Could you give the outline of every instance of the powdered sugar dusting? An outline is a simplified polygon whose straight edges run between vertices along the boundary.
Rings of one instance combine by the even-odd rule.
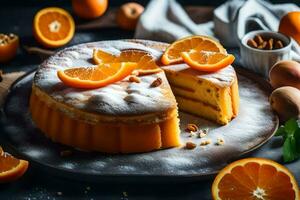
[[[102,88],[91,90],[85,90],[67,87],[61,82],[57,76],[57,71],[69,68],[91,66],[95,64],[92,61],[93,49],[98,48],[111,53],[118,54],[124,49],[138,49],[147,51],[157,58],[161,55],[161,52],[137,43],[122,41],[106,41],[104,42],[100,42],[83,44],[71,47],[61,51],[44,62],[42,63],[35,76],[35,85],[58,101],[63,102],[76,108],[92,112],[111,115],[117,115],[144,114],[154,112],[162,112],[176,106],[175,98],[166,98],[165,94],[169,93],[170,88],[166,78],[163,72],[140,77],[141,83],[136,83],[128,81],[128,77],[121,81]],[[151,83],[158,78],[162,78],[163,82],[159,87],[150,87]]]
[[[89,99],[86,105],[86,110],[91,111],[104,112],[113,115],[124,115],[128,114],[128,111],[133,114],[139,114],[142,109],[144,113],[153,112],[159,112],[162,108],[167,109],[170,105],[170,101],[163,96],[162,88],[166,88],[168,85],[163,73],[161,73],[141,78],[141,83],[129,83],[127,78],[121,83],[115,83],[103,88],[97,89]],[[158,77],[164,79],[163,87],[150,88],[150,83],[154,81]]]

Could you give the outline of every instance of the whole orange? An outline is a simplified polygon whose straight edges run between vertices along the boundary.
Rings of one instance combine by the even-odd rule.
[[[137,3],[133,2],[128,2],[130,3],[123,4],[119,9],[116,16],[116,20],[119,26],[124,29],[129,30],[134,30],[138,22],[140,16],[143,12],[144,11],[144,7],[141,5]]]
[[[99,17],[103,15],[107,9],[108,5],[108,0],[72,0],[72,6],[73,10],[77,16],[78,16],[85,19],[91,19]]]
[[[295,12],[290,12],[283,16],[281,20],[280,19],[279,32],[291,37],[298,42],[299,45],[300,43],[300,12],[298,11],[293,11]]]

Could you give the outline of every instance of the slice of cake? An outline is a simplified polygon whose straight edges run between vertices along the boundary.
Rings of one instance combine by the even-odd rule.
[[[34,123],[41,129],[43,133],[53,141],[78,148],[83,150],[104,152],[109,153],[128,153],[145,152],[165,148],[174,147],[180,145],[180,135],[177,107],[177,103],[164,73],[161,69],[159,73],[148,74],[137,77],[139,81],[133,81],[130,75],[123,80],[97,89],[78,89],[66,86],[57,76],[57,71],[82,66],[89,66],[93,64],[91,60],[93,53],[93,49],[98,48],[115,51],[131,48],[143,48],[144,45],[129,42],[119,41],[109,41],[79,45],[63,50],[42,63],[37,72],[34,79],[30,101],[30,109]]]
[[[167,77],[177,101],[179,108],[184,111],[200,116],[207,119],[215,121],[221,124],[226,124],[232,120],[233,118],[237,116],[239,108],[239,102],[238,83],[235,71],[231,65],[214,73],[207,73],[198,71],[191,68],[186,64],[179,64],[177,65],[163,66],[166,73]]]

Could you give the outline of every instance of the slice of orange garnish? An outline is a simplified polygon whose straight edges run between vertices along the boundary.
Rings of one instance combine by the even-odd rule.
[[[212,195],[214,200],[241,200],[239,199],[248,200],[294,200],[299,199],[299,189],[296,180],[290,171],[285,167],[271,160],[260,158],[248,158],[240,160],[231,163],[219,172],[214,181],[212,187]]]
[[[162,56],[161,61],[164,65],[168,65],[176,63],[179,63],[183,61],[181,54],[183,52],[188,52],[192,50],[193,49],[199,51],[208,51],[213,52],[226,53],[226,51],[221,44],[212,38],[206,36],[202,36],[198,35],[199,36],[190,36],[179,40],[171,44],[166,50]]]
[[[46,47],[50,48],[54,48],[62,46],[69,42],[72,38],[74,34],[75,30],[75,24],[73,19],[71,15],[66,11],[60,8],[53,7],[49,7],[41,10],[36,14],[34,18],[33,27],[34,35],[38,42]]]
[[[145,51],[141,50],[133,49],[129,49],[121,51],[120,54],[116,55],[107,52],[100,49],[94,49],[93,58],[94,62],[97,64],[103,63],[124,62],[133,62],[137,63],[137,68],[134,70],[137,71],[141,74],[147,74],[147,72],[156,73],[162,71],[156,63],[155,58],[149,53]]]
[[[114,63],[100,64],[96,66],[89,67],[85,67],[73,68],[58,71],[57,74],[61,81],[65,84],[71,87],[80,88],[91,89],[103,87],[112,83],[122,80],[126,77],[131,74],[134,69],[136,68],[137,64],[132,62],[122,62],[120,63]]]
[[[184,62],[188,64],[191,68],[202,71],[209,72],[214,72],[226,67],[234,62],[235,58],[233,55],[229,54],[221,53],[217,52],[199,51],[193,50],[189,52],[182,52],[181,55]]]
[[[93,52],[93,62],[96,64],[101,64],[110,63],[119,62],[119,61],[116,55],[110,53],[99,49],[94,49]]]
[[[27,162],[29,161],[21,160],[20,160],[7,153],[3,151],[1,147],[0,148],[0,181],[1,183],[14,181],[15,180],[19,178],[25,173],[28,168],[29,163]]]

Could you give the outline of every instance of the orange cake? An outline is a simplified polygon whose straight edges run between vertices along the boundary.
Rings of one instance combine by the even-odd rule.
[[[78,67],[94,65],[93,51],[99,49],[110,54],[117,55],[124,50],[133,49],[145,51],[152,55],[158,62],[164,50],[168,44],[149,41],[135,40],[126,41],[120,40],[82,44],[62,50],[41,64],[34,78],[30,103],[30,109],[34,123],[40,128],[47,137],[54,141],[84,150],[111,153],[128,153],[145,152],[165,148],[180,146],[180,133],[177,106],[177,101],[180,109],[223,124],[227,123],[238,114],[238,88],[236,75],[234,69],[229,66],[215,73],[205,74],[188,68],[187,64],[164,66],[159,73],[146,74],[140,77],[140,82],[129,81],[129,77],[104,87],[93,89],[78,89],[66,86],[57,76],[57,71]],[[156,87],[150,87],[156,79],[161,79],[161,84]]]
[[[72,88],[65,85],[61,82],[57,76],[58,70],[81,66],[89,66],[93,64],[91,60],[94,48],[100,48],[115,52],[125,49],[132,48],[136,46],[142,49],[143,45],[135,45],[131,43],[119,41],[113,41],[111,42],[100,42],[80,45],[63,50],[42,63],[35,75],[30,102],[30,109],[32,114],[32,118],[36,125],[53,141],[68,145],[84,150],[90,150],[111,153],[122,153],[145,152],[162,148],[174,147],[180,145],[179,131],[179,124],[177,108],[177,104],[167,80],[163,71],[139,77],[141,83],[137,83],[128,81],[128,77],[123,80],[98,89],[88,90]],[[156,87],[150,87],[151,83],[159,78],[162,80],[160,85]]]

